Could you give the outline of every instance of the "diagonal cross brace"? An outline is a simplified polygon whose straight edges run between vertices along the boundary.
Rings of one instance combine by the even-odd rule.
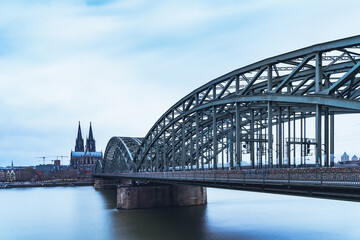
[[[191,98],[188,103],[184,110],[184,111],[188,111],[193,103],[195,99],[195,97],[191,97]]]
[[[201,105],[205,100],[210,92],[213,88],[211,87],[209,87],[203,96],[201,100],[198,104],[199,105]]]
[[[309,54],[311,55],[306,56],[300,64],[284,79],[275,90],[271,91],[274,93],[279,93],[281,90],[301,69],[302,68],[314,57],[314,54]]]
[[[356,90],[350,98],[352,100],[353,100],[359,96],[360,94],[360,88]]]
[[[353,67],[343,76],[336,82],[327,89],[321,92],[323,94],[331,95],[332,94],[342,86],[346,83],[358,73],[360,69],[360,62],[359,62]]]
[[[238,94],[240,95],[244,95],[244,92],[245,94],[247,90],[251,87],[264,71],[266,68],[267,70],[267,66],[263,66],[265,67],[260,68],[258,72],[256,74],[243,90]]]
[[[296,93],[302,86],[312,78],[315,76],[313,74],[307,77],[300,83],[295,87],[291,93],[290,91],[290,95],[292,95]]]
[[[216,99],[220,99],[223,95],[227,89],[228,89],[231,84],[235,79],[235,77],[234,77],[229,80],[228,81],[226,85],[225,85],[220,93],[216,98]]]

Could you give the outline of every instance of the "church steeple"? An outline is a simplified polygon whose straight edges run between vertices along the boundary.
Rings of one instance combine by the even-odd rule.
[[[93,137],[92,126],[90,121],[89,137],[89,140],[94,140]]]
[[[76,140],[75,151],[76,152],[84,152],[84,141],[82,137],[80,122],[79,120],[78,132]]]
[[[86,151],[91,152],[96,152],[95,139],[94,141],[93,135],[91,121],[90,123],[89,136],[87,140],[86,147]]]

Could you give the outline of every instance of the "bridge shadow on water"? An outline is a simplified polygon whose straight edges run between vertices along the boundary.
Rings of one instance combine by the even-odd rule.
[[[112,239],[155,239],[153,240],[184,239],[257,239],[252,236],[250,236],[245,233],[224,232],[214,231],[209,225],[207,217],[207,206],[173,207],[132,210],[120,210],[116,209],[116,190],[98,190],[104,200],[105,208],[110,211],[110,217],[112,225]]]

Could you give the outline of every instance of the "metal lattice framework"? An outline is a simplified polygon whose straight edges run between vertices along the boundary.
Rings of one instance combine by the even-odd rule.
[[[309,151],[309,146],[315,146],[315,163],[319,166],[332,166],[334,161],[334,114],[360,113],[360,35],[348,38],[316,45],[266,59],[233,71],[213,80],[190,93],[165,112],[153,126],[142,141],[124,141],[129,138],[113,138],[109,141],[105,154],[105,158],[101,168],[104,173],[119,171],[168,171],[194,169],[240,168],[244,153],[248,154],[252,168],[273,167],[290,167],[296,164],[296,159],[301,160],[300,164],[305,164],[305,159]],[[306,122],[310,118],[315,119],[314,140],[307,137]],[[301,147],[300,156],[296,155],[295,147]]]
[[[96,168],[96,173],[107,172],[129,172],[133,166],[134,162],[134,155],[141,143],[143,139],[142,138],[124,137],[114,137],[110,139],[110,140],[106,148],[103,161],[98,161]]]

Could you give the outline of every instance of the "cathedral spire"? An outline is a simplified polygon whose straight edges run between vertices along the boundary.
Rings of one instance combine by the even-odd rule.
[[[82,137],[80,122],[79,120],[78,131],[78,132],[76,140],[75,151],[78,152],[84,152],[84,141]]]
[[[95,140],[93,136],[93,134],[91,122],[90,121],[89,137],[87,138],[86,147],[86,151],[91,152],[96,152]]]
[[[81,139],[82,137],[81,129],[80,122],[79,120],[78,130],[77,139]]]
[[[90,123],[89,136],[89,140],[93,140],[93,135],[91,121]]]

